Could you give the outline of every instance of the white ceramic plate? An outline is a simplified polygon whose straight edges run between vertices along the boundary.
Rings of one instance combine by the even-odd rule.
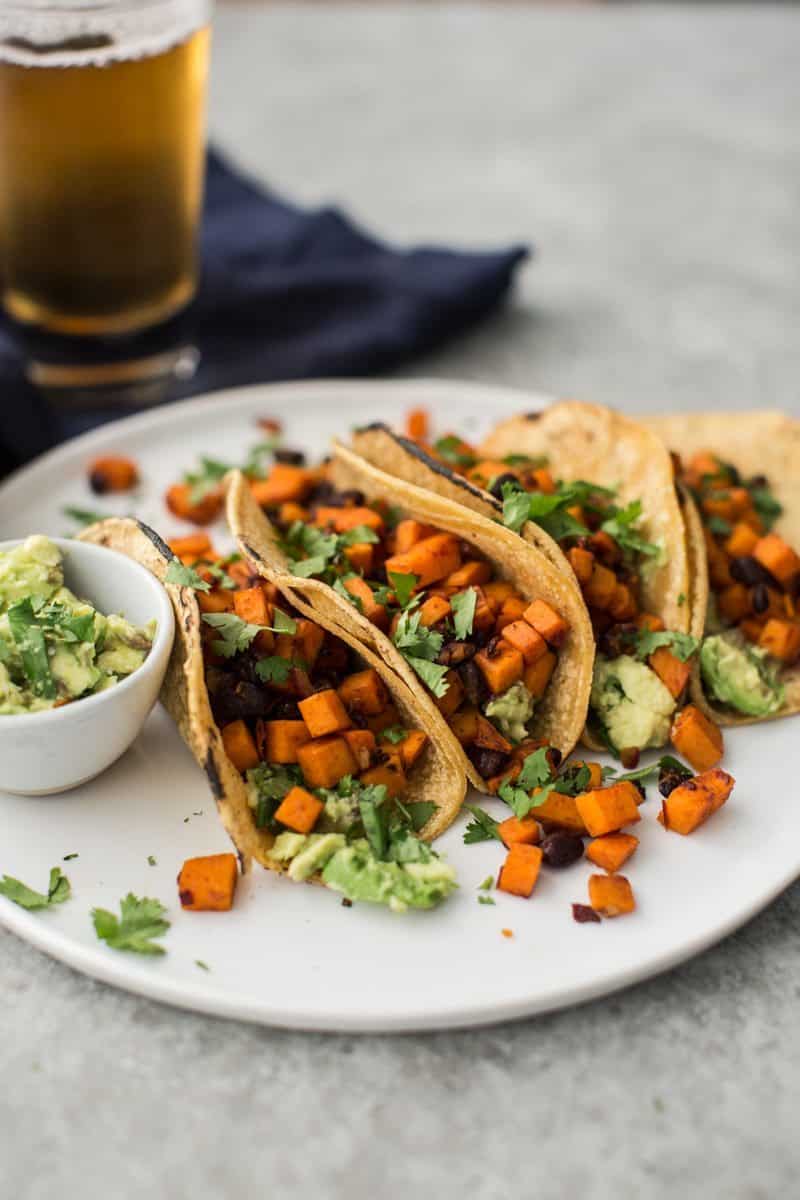
[[[717,941],[752,916],[800,874],[800,808],[788,780],[800,726],[791,720],[730,732],[726,765],[738,779],[732,799],[710,823],[688,839],[663,832],[656,821],[655,787],[636,831],[642,843],[627,870],[640,906],[633,917],[582,926],[572,922],[571,901],[586,902],[590,865],[584,862],[560,873],[546,870],[529,902],[495,893],[496,906],[479,905],[477,885],[497,869],[502,855],[498,844],[462,845],[463,820],[438,843],[458,869],[460,893],[437,911],[399,916],[363,904],[344,909],[334,893],[292,884],[258,869],[240,885],[235,908],[228,914],[183,914],[178,903],[174,877],[185,857],[227,849],[203,777],[160,708],[133,747],[107,774],[70,794],[29,800],[0,793],[0,869],[41,889],[51,866],[61,864],[73,883],[74,899],[51,911],[30,914],[0,897],[0,921],[34,945],[79,970],[123,988],[187,1008],[283,1026],[317,1030],[400,1031],[475,1025],[536,1013],[605,994],[665,969]],[[163,490],[201,454],[238,462],[257,437],[255,418],[274,415],[285,423],[286,443],[322,453],[330,436],[377,417],[398,424],[407,408],[426,403],[441,427],[476,434],[502,415],[536,407],[543,398],[486,387],[438,382],[338,382],[256,387],[190,401],[115,423],[48,454],[0,486],[0,539],[39,531],[58,536],[71,527],[61,512],[65,505],[136,513],[168,536],[182,531],[161,505]],[[110,950],[96,940],[89,914],[93,905],[114,909],[127,891],[159,897],[169,908],[168,954],[156,961]],[[134,456],[145,472],[140,495],[108,501],[90,496],[85,479],[86,462],[99,453],[118,451]]]

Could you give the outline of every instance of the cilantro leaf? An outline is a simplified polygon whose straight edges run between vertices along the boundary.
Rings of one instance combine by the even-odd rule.
[[[265,627],[276,633],[284,633],[293,636],[297,633],[297,624],[296,620],[290,617],[281,609],[275,607],[273,615],[273,625]]]
[[[410,815],[411,821],[411,826],[414,832],[418,832],[426,825],[437,809],[437,805],[429,801],[415,801],[404,806]]]
[[[165,582],[199,591],[206,593],[210,592],[210,584],[200,576],[194,568],[183,564],[178,559],[174,559],[170,562],[165,575]]]
[[[433,662],[437,657],[442,648],[443,642],[443,635],[432,629],[420,625],[421,615],[419,611],[406,611],[401,614],[393,639],[395,646],[406,656],[410,655]]]
[[[508,482],[502,486],[503,502],[503,514],[502,521],[504,526],[519,534],[525,522],[529,519],[530,505],[530,497],[518,485]]]
[[[338,545],[342,547],[349,547],[358,544],[373,544],[378,543],[379,539],[374,530],[365,525],[359,525],[339,535],[338,541]]]
[[[202,618],[204,622],[221,633],[221,638],[212,642],[212,650],[224,657],[229,658],[247,649],[263,627],[243,621],[240,617],[232,613],[203,613]]]
[[[47,894],[39,893],[12,876],[4,875],[0,881],[0,894],[29,911],[44,909],[65,902],[71,895],[71,887],[69,879],[61,871],[57,865],[50,870]]]
[[[86,526],[106,520],[110,518],[112,514],[70,506],[66,506],[61,509],[63,514],[81,526]]]
[[[477,896],[478,904],[484,905],[495,906],[496,902],[494,898],[484,893]]]
[[[705,517],[706,526],[711,533],[718,536],[727,536],[731,534],[732,530],[732,524],[728,521],[716,514]]]
[[[519,485],[508,483],[503,485],[504,508],[503,513],[503,523],[518,533],[526,520],[534,521],[557,541],[573,536],[584,536],[590,531],[565,510],[570,507],[588,503],[592,494],[614,494],[609,491],[581,481],[570,484],[559,484],[555,493],[535,492],[527,493],[520,490]]]
[[[375,856],[380,860],[385,859],[389,841],[388,826],[385,808],[386,788],[382,786],[371,787],[365,788],[358,798],[359,809],[366,838]]]
[[[184,473],[184,481],[190,485],[189,501],[191,505],[199,504],[211,493],[216,491],[223,477],[231,469],[231,465],[206,457],[201,457],[199,471]]]
[[[464,844],[473,844],[478,842],[495,840],[502,841],[499,832],[499,823],[489,813],[477,806],[466,805],[467,809],[472,815],[474,819],[467,824],[463,837]]]
[[[486,891],[490,891],[492,889],[494,882],[494,878],[492,875],[488,875],[478,886],[478,890]]]
[[[386,740],[393,744],[397,744],[405,740],[408,735],[408,731],[401,726],[397,725],[388,727],[382,730],[380,736],[382,740]]]
[[[501,461],[505,464],[512,467],[525,467],[531,470],[539,469],[548,465],[549,460],[546,455],[541,455],[532,457],[524,454],[513,453],[504,456]]]
[[[573,786],[570,780],[560,780],[554,773],[547,758],[547,747],[541,747],[526,757],[519,775],[515,781],[507,780],[499,787],[498,796],[506,802],[518,818],[522,819],[533,809],[543,805],[553,791],[562,791],[571,794],[568,789]],[[531,794],[535,788],[537,794]]]
[[[26,598],[8,608],[7,616],[10,631],[19,650],[24,673],[35,695],[42,698],[53,699],[56,695],[56,685],[51,673],[43,629],[38,626],[30,598]]]
[[[102,908],[93,908],[91,914],[97,937],[106,942],[109,947],[148,955],[163,955],[166,949],[152,940],[164,935],[170,927],[170,922],[165,919],[166,908],[159,900],[150,898],[139,899],[132,892],[120,901],[120,917]]]
[[[387,572],[389,581],[395,593],[398,605],[403,609],[409,604],[413,592],[419,581],[417,576],[410,574]]]
[[[448,435],[439,438],[434,444],[434,450],[441,459],[449,464],[468,468],[474,466],[477,461],[476,456],[472,453],[464,450],[464,444],[460,438],[454,435]]]
[[[300,578],[311,578],[319,575],[323,575],[329,565],[327,559],[321,556],[313,556],[308,558],[292,562],[291,567],[293,575]]]
[[[615,510],[612,515],[602,522],[601,529],[614,539],[623,551],[637,554],[647,557],[656,557],[659,553],[659,546],[648,542],[634,528],[641,518],[642,512],[642,504],[640,500],[631,501],[625,508]]]
[[[541,747],[527,755],[523,763],[522,769],[516,781],[518,787],[528,790],[534,787],[543,786],[551,781],[553,774],[551,766],[547,756],[547,747]]]
[[[477,593],[474,587],[452,596],[450,603],[454,616],[455,635],[457,640],[464,640],[472,634],[477,598]]]
[[[233,590],[236,586],[235,582],[222,567],[215,563],[204,564],[204,568],[219,584],[222,589],[227,590]]]
[[[636,658],[643,661],[656,650],[661,647],[669,647],[670,651],[682,662],[686,662],[695,654],[699,647],[699,640],[686,633],[667,631],[652,631],[648,629],[640,629],[630,638],[625,638],[626,645],[629,640],[635,652]]]
[[[265,682],[281,685],[287,682],[294,666],[291,660],[278,656],[270,656],[259,660],[256,664],[255,670],[258,677]]]
[[[658,774],[664,769],[676,770],[686,774],[686,769],[683,763],[672,755],[663,755],[655,762],[626,773],[618,774],[616,769],[611,767],[603,767],[603,777],[604,781],[608,778],[615,782],[631,781],[629,782],[643,781]]]
[[[448,692],[449,684],[445,677],[450,669],[446,666],[439,665],[427,660],[404,653],[406,660],[415,672],[437,699],[442,697]]]
[[[750,483],[746,485],[749,492],[755,509],[767,530],[771,529],[775,522],[784,513],[784,508],[775,498],[769,487]]]
[[[354,574],[343,577],[336,576],[333,582],[333,589],[349,603],[353,605],[360,613],[363,613],[363,603],[361,597],[349,590],[345,585],[348,579],[357,578]]]

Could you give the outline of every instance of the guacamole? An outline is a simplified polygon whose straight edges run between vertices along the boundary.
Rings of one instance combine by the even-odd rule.
[[[46,537],[35,535],[13,549],[0,554],[0,716],[40,711],[105,690],[139,668],[151,650],[154,628],[138,629],[118,615],[104,616],[65,587],[61,550]]]
[[[758,717],[767,716],[779,710],[784,701],[784,690],[766,660],[766,653],[748,645],[735,634],[707,636],[701,648],[699,660],[704,685],[713,698],[743,714]]]
[[[500,730],[505,737],[515,742],[520,742],[528,736],[527,725],[533,714],[536,702],[528,689],[522,681],[518,681],[503,693],[493,698],[485,707],[484,712]]]
[[[649,667],[629,656],[623,655],[611,661],[600,656],[596,661],[591,696],[591,709],[604,728],[614,749],[661,747],[668,742],[671,718],[676,708],[676,702],[667,688]]]

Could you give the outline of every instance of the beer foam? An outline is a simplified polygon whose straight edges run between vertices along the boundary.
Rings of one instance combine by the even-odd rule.
[[[0,62],[28,67],[104,67],[118,62],[151,57],[165,52],[188,39],[192,34],[209,23],[211,18],[211,0],[131,0],[127,3],[110,4],[107,0],[85,0],[81,5],[72,0],[49,0],[46,6],[26,7],[22,4],[0,4]]]

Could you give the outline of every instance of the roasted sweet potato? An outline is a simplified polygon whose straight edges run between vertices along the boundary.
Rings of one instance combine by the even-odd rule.
[[[718,610],[721,617],[730,624],[736,624],[750,612],[750,598],[748,590],[740,583],[734,583],[718,592],[716,596]]]
[[[406,414],[406,434],[411,440],[418,441],[424,441],[428,439],[429,435],[429,415],[426,409],[419,408],[411,410]]]
[[[492,567],[487,561],[469,560],[450,575],[444,581],[444,585],[457,591],[461,591],[471,586],[480,586],[491,581],[493,573]]]
[[[356,761],[359,772],[369,768],[377,747],[375,735],[370,729],[349,729],[344,731],[343,735]]]
[[[534,664],[548,652],[547,644],[542,636],[526,620],[522,619],[505,626],[502,631],[502,636],[511,646],[522,654],[526,667]]]
[[[336,785],[343,776],[356,773],[357,767],[356,760],[346,740],[340,735],[333,735],[309,741],[297,748],[297,759],[306,783],[310,788],[330,788]]]
[[[262,760],[274,764],[290,764],[298,762],[298,750],[311,740],[311,736],[303,720],[272,720],[259,723],[257,727],[258,741]]]
[[[532,894],[538,877],[543,855],[538,846],[521,843],[515,843],[510,849],[498,875],[496,889],[515,895],[527,898]]]
[[[515,594],[514,586],[506,580],[497,579],[482,585],[484,594],[489,605],[496,614],[499,613],[505,601]]]
[[[315,482],[314,472],[304,467],[283,463],[275,463],[266,479],[260,480],[252,480],[250,484],[251,490],[256,503],[265,508],[273,508],[287,501],[302,503],[313,489]]]
[[[702,824],[727,801],[735,782],[732,776],[718,767],[698,775],[675,788],[662,802],[662,808],[659,819],[665,829],[685,835],[690,834]]]
[[[512,745],[487,718],[479,714],[478,716],[474,742],[479,747],[505,754],[511,753]]]
[[[595,560],[591,551],[581,547],[574,547],[568,550],[567,556],[577,579],[579,584],[583,587],[589,583],[592,573]]]
[[[800,624],[795,620],[772,618],[767,621],[762,630],[758,642],[759,646],[769,654],[786,664],[793,664],[800,656]]]
[[[406,771],[410,771],[424,750],[428,740],[427,736],[422,730],[409,730],[398,746],[403,766]]]
[[[691,662],[683,662],[666,647],[662,646],[655,650],[649,657],[648,662],[653,671],[658,675],[673,697],[677,698],[684,690],[689,680],[691,673]]]
[[[247,770],[258,765],[259,757],[255,742],[247,726],[243,720],[236,720],[225,725],[221,731],[223,744],[226,754],[238,771],[243,773]]]
[[[464,689],[460,677],[457,672],[451,669],[446,674],[444,678],[447,685],[447,689],[444,695],[435,698],[435,704],[446,720],[452,717],[462,703],[464,696]]]
[[[633,835],[622,833],[614,833],[601,836],[593,840],[586,849],[585,854],[590,861],[612,874],[618,871],[623,864],[632,856],[639,844],[639,839]]]
[[[384,518],[376,509],[363,506],[351,506],[347,507],[321,507],[316,510],[315,524],[328,528],[332,528],[336,533],[343,533],[360,526],[364,526],[378,533],[384,528]]]
[[[111,492],[121,492],[131,490],[139,481],[139,474],[135,462],[129,458],[122,456],[106,456],[95,459],[90,465],[88,472],[89,483],[93,492],[100,494]]]
[[[394,532],[394,554],[403,554],[412,548],[416,543],[434,535],[436,531],[433,527],[411,519],[404,519],[399,521]]]
[[[625,780],[608,786],[590,790],[576,797],[576,807],[589,833],[594,837],[619,830],[625,826],[640,821],[638,804],[640,794],[632,782]]]
[[[724,750],[723,735],[721,729],[696,706],[690,704],[683,708],[676,716],[673,722],[670,735],[672,743],[678,753],[685,757],[695,770],[704,771],[714,766],[721,760]]]
[[[583,819],[577,807],[576,798],[553,791],[552,790],[543,804],[537,806],[531,811],[535,818],[547,828],[553,827],[562,828],[578,834],[584,834],[588,832]],[[535,796],[540,789],[534,789]]]
[[[348,729],[352,723],[349,715],[341,699],[334,689],[330,688],[316,693],[298,702],[299,710],[312,738],[316,738]]]
[[[565,619],[543,600],[537,598],[525,609],[524,618],[541,636],[550,646],[557,647],[562,645],[567,635],[569,627]]]
[[[792,582],[800,570],[800,557],[778,534],[770,533],[758,540],[753,550],[753,557],[765,567],[779,583],[786,587]]]
[[[373,544],[364,542],[365,543],[356,543],[344,549],[344,554],[353,570],[368,575],[372,568],[375,548]]]
[[[501,639],[493,649],[487,648],[478,652],[473,660],[483,675],[492,694],[497,695],[504,692],[522,677],[525,667],[523,656],[519,651]]]
[[[168,545],[175,555],[183,561],[188,558],[193,562],[200,558],[211,558],[216,556],[211,541],[207,533],[198,533],[174,538],[169,540]]]
[[[343,680],[338,689],[338,694],[348,712],[368,716],[377,715],[385,709],[389,702],[389,694],[385,685],[376,671],[370,667],[362,671],[354,673]]]
[[[236,854],[223,853],[214,855],[192,858],[185,861],[177,878],[180,902],[183,908],[190,911],[228,911],[232,908],[238,877]]]
[[[213,587],[207,594],[201,591],[195,593],[198,606],[203,613],[220,613],[233,611],[233,592]]]
[[[465,706],[452,716],[449,723],[450,729],[463,747],[474,743],[479,727],[479,720],[484,719],[475,707]]]
[[[523,679],[525,686],[535,699],[539,699],[545,692],[557,663],[556,654],[549,650],[543,657],[533,664],[525,668]]]
[[[627,878],[620,875],[591,875],[588,885],[590,904],[593,910],[604,917],[615,917],[633,912],[636,906],[632,888]]]
[[[352,576],[343,581],[345,589],[357,600],[356,606],[366,619],[376,626],[384,631],[388,628],[389,620],[387,608],[375,600],[374,594],[365,580],[357,576]]]
[[[171,513],[184,520],[199,525],[209,524],[216,520],[221,512],[223,504],[223,495],[221,489],[215,489],[206,494],[202,499],[195,503],[191,501],[192,486],[187,483],[177,483],[170,487],[165,496],[165,502]]]
[[[584,585],[583,590],[587,604],[591,607],[603,611],[607,609],[612,602],[617,586],[617,580],[614,571],[595,560],[591,576],[588,583]]]
[[[434,595],[427,598],[420,607],[420,626],[430,627],[447,617],[452,612],[449,600],[441,596]]]
[[[298,833],[307,834],[312,831],[324,809],[324,802],[302,787],[294,786],[285,796],[275,812],[275,819],[288,828]]]
[[[264,592],[259,584],[251,587],[233,592],[233,601],[234,611],[242,620],[252,624],[265,626],[271,623],[271,607],[268,603]]]
[[[452,574],[462,564],[458,539],[452,535],[444,533],[437,533],[430,537],[416,543],[405,553],[397,554],[386,560],[385,569],[388,578],[389,574],[413,575],[417,577],[417,588],[424,588]]]
[[[506,847],[510,849],[514,844],[525,844],[536,845],[541,841],[541,828],[536,820],[531,817],[519,818],[512,816],[501,822],[498,827],[498,831]]]
[[[359,776],[362,783],[366,785],[385,786],[390,797],[401,795],[406,785],[405,773],[400,762],[396,758],[370,768]]]
[[[739,521],[734,526],[729,536],[724,544],[724,548],[728,555],[735,557],[751,556],[759,539],[757,534],[747,522]]]

